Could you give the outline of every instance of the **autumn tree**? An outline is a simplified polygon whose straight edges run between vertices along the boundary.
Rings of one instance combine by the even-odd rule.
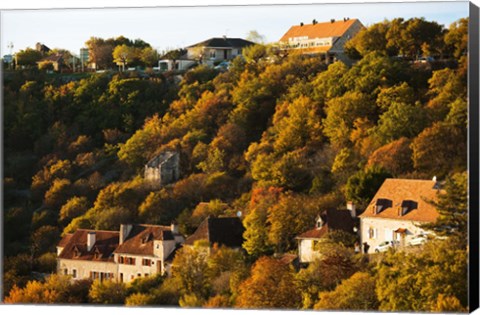
[[[113,54],[113,60],[117,65],[121,65],[122,66],[122,70],[125,71],[125,67],[130,63],[131,63],[136,56],[137,51],[133,47],[125,45],[120,45],[115,47],[112,54]]]
[[[456,311],[461,311],[467,304],[467,269],[467,254],[464,249],[460,249],[451,241],[437,241],[425,244],[421,252],[409,254],[402,252],[391,252],[387,254],[377,267],[378,271],[376,293],[380,303],[379,310],[384,311],[432,311],[438,309],[447,297],[451,300],[452,306],[456,305]]]
[[[300,296],[294,280],[294,276],[292,271],[289,266],[276,259],[267,257],[261,257],[255,264],[252,269],[251,276],[244,282],[240,285],[239,294],[236,301],[236,306],[244,308],[275,308],[290,309],[297,308],[300,304]]]
[[[103,39],[95,37],[91,37],[90,39],[85,42],[85,43],[89,50],[89,62],[93,63],[96,69],[105,69],[111,66],[113,59],[113,55],[112,55],[114,47],[113,43],[109,43]]]
[[[376,278],[364,272],[357,272],[347,279],[342,281],[332,292],[321,292],[319,295],[319,301],[314,305],[314,309],[319,310],[355,310],[370,311],[377,310],[378,306],[378,303],[376,295]]]
[[[302,297],[302,302],[303,308],[312,308],[318,301],[319,293],[323,291],[330,291],[340,284],[342,280],[347,279],[357,272],[365,269],[366,263],[362,257],[354,253],[353,249],[345,247],[344,245],[326,241],[322,246],[322,255],[311,263],[306,269],[302,269],[296,276]]]
[[[123,305],[127,296],[127,288],[126,284],[122,282],[118,282],[107,280],[102,281],[98,280],[95,280],[92,285],[89,291],[89,300],[91,303],[100,304]]]

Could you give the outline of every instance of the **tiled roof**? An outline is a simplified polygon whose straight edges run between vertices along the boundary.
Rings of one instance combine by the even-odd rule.
[[[41,60],[42,61],[59,62],[63,62],[63,55],[61,54],[54,54],[56,55],[51,55],[46,57]]]
[[[319,239],[325,237],[329,231],[336,230],[343,230],[347,232],[352,232],[355,225],[354,219],[353,219],[349,210],[341,210],[329,209],[321,215],[322,219],[324,223],[321,228],[317,229],[317,228],[307,231],[297,236],[297,239]]]
[[[298,260],[298,256],[294,254],[285,253],[280,256],[276,257],[280,262],[286,265],[292,264],[297,258]]]
[[[308,39],[320,38],[341,37],[358,19],[350,19],[345,21],[343,20],[333,22],[325,22],[313,24],[306,24],[302,26],[298,25],[293,26],[284,34],[280,40],[282,42],[288,42],[288,38],[299,37],[303,37],[307,35]]]
[[[65,247],[67,245],[74,234],[73,233],[69,233],[65,235],[60,241],[57,246],[58,247]]]
[[[216,38],[211,38],[202,42],[189,46],[186,48],[199,47],[204,47],[225,48],[241,48],[246,47],[252,45],[256,44],[255,43],[240,38],[236,38],[214,37]]]
[[[82,229],[78,229],[75,233],[67,235],[60,241],[59,246],[63,244],[64,248],[58,257],[64,259],[84,260],[107,261],[113,261],[113,252],[118,245],[119,237],[119,232],[113,231],[99,231]],[[87,251],[87,234],[90,232],[95,232],[95,243],[93,247],[90,251]],[[94,254],[99,253],[99,256]]]
[[[184,243],[188,245],[193,245],[196,240],[208,240],[212,246],[215,242],[219,245],[224,245],[230,247],[241,247],[243,242],[243,234],[245,230],[241,221],[238,217],[223,217],[215,218],[209,217],[203,221],[197,229]]]
[[[439,192],[443,192],[439,189],[439,185],[436,181],[430,180],[400,179],[386,179],[373,198],[366,210],[360,216],[361,218],[370,217],[391,219],[415,221],[426,222],[433,222],[438,218],[438,213],[433,205],[427,201],[436,200]],[[374,206],[381,204],[382,208],[379,213],[374,213]],[[401,210],[402,206],[408,208],[407,212],[402,215]]]
[[[113,252],[118,253],[123,253],[135,255],[153,255],[154,247],[154,240],[174,240],[174,235],[173,235],[169,226],[149,225],[133,225],[132,229],[128,235],[126,240]]]

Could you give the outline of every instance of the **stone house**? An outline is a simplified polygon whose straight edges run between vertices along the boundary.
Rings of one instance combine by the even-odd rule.
[[[145,166],[144,174],[144,178],[150,182],[157,183],[162,186],[172,183],[178,180],[180,176],[180,162],[179,153],[171,151],[166,151],[156,156],[149,161]]]
[[[350,64],[350,61],[344,52],[345,43],[356,35],[364,27],[358,19],[345,18],[339,21],[333,19],[328,22],[323,22],[319,23],[314,20],[312,24],[302,24],[293,26],[283,35],[279,41],[280,49],[293,50],[299,51],[303,54],[317,55],[327,63],[331,63],[336,60],[340,60]]]
[[[435,180],[399,179],[386,179],[373,198],[366,209],[360,216],[361,244],[367,243],[370,249],[369,252],[373,252],[378,245],[385,241],[395,241],[400,246],[407,246],[410,240],[415,236],[425,232],[421,225],[427,223],[434,223],[438,217],[438,213],[435,207],[431,202],[436,200],[439,193],[442,193],[439,183]]]
[[[350,203],[348,205],[348,209],[343,210],[329,209],[316,217],[314,228],[303,233],[296,237],[298,244],[298,255],[300,264],[306,264],[311,262],[320,257],[321,255],[322,242],[325,241],[328,234],[334,231],[342,231],[356,235],[357,229],[357,224],[356,211],[354,205]]]
[[[187,246],[193,246],[198,241],[207,241],[211,247],[215,245],[241,249],[244,240],[243,235],[245,229],[239,217],[208,217],[202,222],[194,233],[187,238],[184,245]]]
[[[122,224],[119,231],[103,231],[79,229],[74,233],[65,235],[57,246],[57,273],[71,275],[73,279],[83,279],[87,278],[104,280],[109,279],[125,282],[130,282],[136,278],[149,276],[158,273],[162,274],[169,273],[170,268],[175,252],[185,240],[178,232],[177,226],[140,225]]]

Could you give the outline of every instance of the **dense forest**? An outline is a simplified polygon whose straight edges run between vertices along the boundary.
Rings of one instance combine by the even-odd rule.
[[[356,61],[350,66],[338,61],[327,66],[316,57],[280,51],[273,45],[257,45],[244,49],[244,58],[236,57],[227,72],[200,65],[184,73],[155,73],[151,71],[88,73],[81,76],[50,74],[36,68],[4,72],[4,296],[7,303],[87,303],[141,305],[175,305],[185,307],[220,307],[382,310],[387,311],[465,311],[467,307],[467,108],[467,18],[446,27],[423,19],[396,19],[371,25],[346,44],[348,55]],[[434,176],[445,182],[446,193],[438,200],[439,223],[459,227],[445,239],[428,242],[420,253],[387,252],[381,260],[369,261],[341,237],[331,237],[331,248],[317,261],[299,272],[275,258],[275,253],[297,253],[295,237],[311,227],[320,210],[343,207],[351,199],[360,210],[366,206],[386,177],[430,179]],[[221,247],[208,256],[200,249],[184,248],[176,254],[172,277],[139,278],[130,284],[84,280],[71,282],[67,276],[52,275],[44,279],[42,275],[56,272],[56,245],[62,236],[79,228],[118,230],[120,223],[142,223],[168,225],[175,219],[184,235],[191,235],[207,216],[235,215],[240,210],[245,229],[244,253]],[[143,181],[144,164],[151,158],[170,149],[180,153],[181,180],[162,188]],[[414,61],[420,55],[436,57],[434,62],[423,63]]]

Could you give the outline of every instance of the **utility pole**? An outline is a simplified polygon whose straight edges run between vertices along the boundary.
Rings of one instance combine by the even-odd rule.
[[[13,57],[12,52],[14,47],[13,42],[9,42],[7,47],[10,49],[10,53],[11,59],[9,63],[10,69],[11,71],[13,67]]]

